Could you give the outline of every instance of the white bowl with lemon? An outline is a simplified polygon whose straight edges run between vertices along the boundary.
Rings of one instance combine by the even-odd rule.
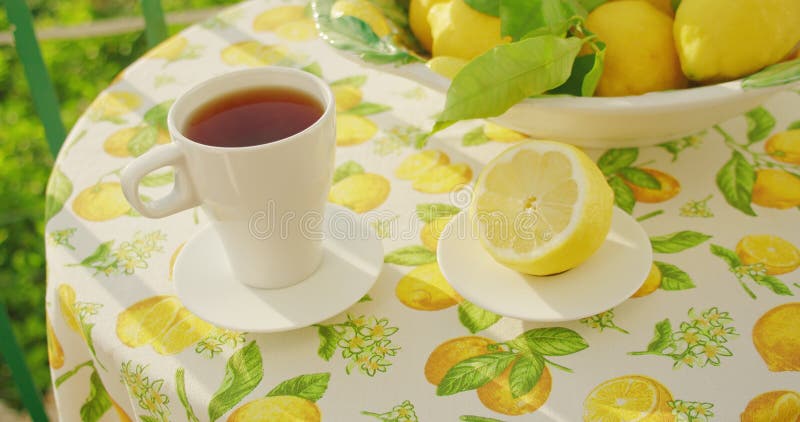
[[[558,140],[580,146],[601,148],[650,145],[693,134],[758,106],[775,94],[800,84],[800,60],[797,46],[800,41],[800,3],[795,0],[741,0],[736,9],[723,0],[624,0],[620,1],[554,0],[507,7],[505,2],[466,0],[412,0],[407,10],[399,0],[312,0],[315,18],[321,36],[347,57],[362,64],[410,79],[448,95],[440,122],[487,117],[502,125],[538,138]],[[559,12],[535,10],[537,4],[557,5]],[[671,4],[681,3],[674,12]]]

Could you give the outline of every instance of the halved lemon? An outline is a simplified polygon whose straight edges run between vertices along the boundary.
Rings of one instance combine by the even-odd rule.
[[[584,403],[584,421],[591,422],[599,421],[608,422],[649,422],[661,419],[665,414],[669,414],[666,402],[672,399],[671,394],[655,380],[641,376],[625,376],[612,379],[598,385],[587,397]]]
[[[800,267],[800,250],[788,241],[777,236],[760,234],[758,235],[748,235],[742,238],[736,246],[736,252],[743,264],[747,265],[758,264],[763,264],[767,274],[772,275],[782,274],[791,272]]]
[[[613,193],[600,170],[587,155],[575,147],[551,141],[530,141],[511,147],[490,162],[483,170],[476,184],[470,212],[483,246],[499,262],[515,270],[532,275],[549,275],[565,271],[575,267],[590,257],[602,244],[610,228],[612,215]]]

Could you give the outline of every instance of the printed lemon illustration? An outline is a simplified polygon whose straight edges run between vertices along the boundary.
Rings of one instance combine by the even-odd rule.
[[[118,416],[120,422],[131,422],[131,419],[118,403],[116,403],[112,398],[112,405],[116,412]]]
[[[460,189],[470,182],[472,178],[472,170],[469,165],[462,163],[455,163],[453,164],[437,166],[423,173],[413,181],[412,186],[415,190],[426,193],[445,193]]]
[[[631,297],[636,298],[643,297],[648,295],[652,293],[660,287],[662,279],[662,274],[659,268],[655,264],[651,264],[651,269],[647,277],[642,285]]]
[[[328,198],[329,201],[346,207],[357,213],[363,213],[378,207],[385,201],[389,194],[390,190],[390,185],[388,180],[381,175],[369,173],[360,173],[345,178],[336,183],[331,187]]]
[[[295,396],[274,396],[270,397],[266,397],[252,401],[236,409],[227,419],[228,422],[257,422],[261,421],[280,422],[317,422],[321,420],[321,414],[318,407],[315,403],[303,398]]]
[[[489,139],[495,141],[508,143],[512,143],[528,139],[527,135],[521,133],[487,121],[483,128],[484,135]]]
[[[438,242],[448,224],[454,216],[451,215],[437,218],[424,225],[420,232],[420,238],[424,246],[434,252],[437,250]]]
[[[334,94],[336,110],[338,112],[346,112],[362,102],[363,95],[360,89],[356,86],[345,84],[331,86],[331,89]]]
[[[612,379],[604,382],[593,389],[584,401],[584,422],[621,422],[626,421],[649,422],[674,421],[675,419],[668,404],[673,399],[671,394],[662,384],[651,378],[639,375],[630,375]]]
[[[792,129],[774,135],[766,141],[764,148],[766,153],[775,160],[792,164],[800,164],[800,129]]]
[[[396,287],[395,294],[402,303],[411,308],[419,310],[432,311],[444,309],[457,304],[463,299],[447,282],[436,262],[418,266],[401,278]]]
[[[185,245],[185,242],[179,245],[175,250],[171,256],[170,259],[169,263],[168,278],[170,281],[173,280],[174,268],[177,258],[180,253]]]
[[[409,6],[409,25],[413,33],[422,46],[428,51],[432,51],[432,47],[433,41],[431,31],[431,27],[428,21],[428,14],[432,6],[450,0],[411,0]]]
[[[647,203],[657,203],[666,201],[676,196],[680,191],[681,187],[679,181],[669,174],[650,168],[641,168],[641,170],[647,173],[658,181],[660,185],[660,189],[653,189],[639,186],[624,179],[623,180],[631,189],[637,201]]]
[[[432,5],[427,16],[431,30],[432,42],[431,50],[434,56],[450,56],[470,60],[477,56],[502,43],[507,42],[511,39],[501,37],[500,28],[500,19],[477,11],[471,7],[463,0],[454,0]]]
[[[642,1],[646,1],[648,2],[660,11],[661,11],[670,16],[674,16],[674,11],[672,5],[672,0],[639,0]],[[621,1],[619,0],[610,0],[613,1]]]
[[[378,126],[366,117],[352,114],[338,114],[336,118],[336,142],[337,146],[349,146],[361,144],[371,139],[378,131]]]
[[[118,121],[123,115],[133,111],[142,105],[142,99],[136,94],[125,91],[114,91],[112,92],[104,92],[91,104],[88,110],[89,117],[93,120],[107,120]]]
[[[50,367],[54,369],[58,369],[62,367],[64,363],[64,352],[60,342],[55,335],[49,316],[46,316],[46,326],[47,348]]]
[[[57,290],[58,301],[61,314],[66,324],[74,331],[79,333],[81,332],[79,320],[75,314],[75,309],[76,295],[74,289],[69,284],[60,284]]]
[[[684,73],[692,80],[704,82],[714,82],[735,79],[752,73],[768,65],[778,62],[788,55],[800,40],[800,3],[795,0],[742,0],[737,2],[737,7],[731,8],[728,0],[684,0],[675,14],[674,38]]]
[[[188,41],[184,36],[177,35],[166,40],[144,55],[145,58],[162,59],[169,61],[174,61],[180,59],[189,45]]]
[[[764,393],[757,396],[750,401],[740,417],[741,422],[796,422],[800,421],[800,393],[792,391],[779,390]]]
[[[435,167],[449,164],[450,160],[446,153],[438,150],[426,150],[412,154],[404,159],[394,172],[395,176],[403,180],[414,180]]]
[[[131,150],[132,142],[136,152],[136,142],[146,143],[147,145],[160,144],[166,144],[170,142],[169,134],[164,130],[159,130],[149,126],[136,126],[138,127],[124,128],[115,132],[106,139],[103,144],[104,151],[110,155],[117,157],[123,158],[132,156]]]
[[[426,66],[435,72],[449,79],[453,79],[468,62],[467,60],[461,58],[448,56],[438,56],[429,60],[426,64]]]
[[[424,373],[427,380],[434,385],[439,385],[447,372],[456,364],[467,359],[489,353],[489,345],[495,343],[491,339],[478,336],[467,336],[451,339],[441,344],[434,349],[427,360],[424,369]]]
[[[179,352],[207,336],[209,332],[213,329],[212,325],[200,319],[185,308],[180,308],[176,317],[167,330],[153,340],[152,345],[153,349],[158,353],[164,355],[171,355]]]
[[[756,179],[752,193],[752,202],[758,205],[770,208],[782,209],[786,209],[800,206],[800,178],[780,169],[760,169],[756,171]]]
[[[253,21],[253,29],[257,32],[266,32],[271,31],[276,33],[279,37],[293,41],[302,41],[312,39],[316,34],[316,29],[313,20],[306,15],[306,11],[304,6],[290,5],[273,8],[262,13]]]
[[[368,0],[337,0],[330,9],[331,17],[335,19],[344,16],[351,16],[360,19],[369,25],[375,34],[382,38],[390,33],[391,29],[387,20],[379,9]]]
[[[233,66],[244,66],[255,67],[273,65],[283,61],[287,59],[287,51],[285,47],[277,45],[269,45],[263,44],[257,41],[251,40],[233,44],[225,48],[221,53],[222,60],[227,64]]]
[[[585,153],[572,146],[550,141],[532,141],[518,144],[502,153],[485,166],[476,184],[470,209],[471,216],[478,226],[478,235],[484,248],[499,262],[520,272],[536,275],[555,274],[575,267],[590,257],[603,243],[610,227],[613,202],[613,194],[601,171]]]
[[[175,296],[155,296],[143,300],[132,305],[119,314],[116,327],[117,336],[123,344],[135,348],[150,344],[157,353],[164,355],[170,355],[178,353],[208,335],[213,326],[198,318],[186,309]]]
[[[758,264],[762,264],[767,274],[772,275],[782,274],[791,272],[797,269],[800,265],[800,250],[791,243],[777,236],[771,235],[749,235],[742,238],[736,246],[736,253],[743,264],[747,265]]]
[[[508,415],[520,415],[533,412],[542,406],[547,400],[551,391],[552,379],[548,368],[544,367],[541,375],[538,381],[535,385],[532,390],[525,394],[515,398],[512,395],[509,382],[510,373],[514,364],[512,364],[500,375],[477,389],[477,394],[481,402],[488,408],[496,412]]]
[[[605,3],[591,12],[586,21],[586,27],[600,38],[607,46],[604,68],[596,90],[597,96],[622,96],[643,94],[647,92],[684,88],[688,85],[681,69],[679,60],[673,41],[673,21],[670,17],[649,3],[642,1],[626,0]]]
[[[110,220],[122,216],[129,212],[131,208],[123,194],[120,183],[116,182],[101,182],[85,189],[77,195],[73,201],[72,208],[76,215],[86,220],[98,222]]]
[[[766,364],[769,370],[774,372],[789,371],[800,371],[800,333],[796,327],[800,327],[800,302],[792,302],[771,309],[758,319],[753,328],[752,334],[754,346]]]

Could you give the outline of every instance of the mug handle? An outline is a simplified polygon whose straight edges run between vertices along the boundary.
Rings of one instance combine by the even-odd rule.
[[[197,206],[200,202],[189,179],[184,156],[179,146],[174,142],[153,149],[138,157],[123,169],[120,176],[122,190],[129,203],[142,215],[149,218],[161,218]],[[139,185],[142,178],[154,171],[169,165],[173,166],[175,176],[173,190],[164,197],[148,202],[142,201],[139,192]]]

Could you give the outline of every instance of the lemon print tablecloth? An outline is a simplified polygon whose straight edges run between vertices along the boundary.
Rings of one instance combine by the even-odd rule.
[[[800,410],[800,188],[800,92],[782,92],[767,104],[698,134],[649,148],[588,150],[614,190],[616,205],[640,220],[651,238],[654,260],[649,278],[634,297],[608,312],[570,323],[538,324],[501,317],[464,300],[446,283],[436,262],[436,241],[444,225],[470,201],[465,189],[494,155],[526,136],[483,121],[465,121],[435,136],[420,150],[416,143],[443,104],[443,96],[403,79],[356,66],[318,40],[306,3],[273,0],[246,2],[174,36],[131,66],[101,94],[73,129],[58,158],[47,190],[48,336],[54,388],[62,420],[219,421],[582,421],[733,421],[795,421]],[[373,290],[345,312],[314,326],[280,334],[234,332],[210,325],[189,312],[175,296],[171,270],[183,244],[209,220],[199,208],[156,221],[141,217],[127,204],[120,190],[119,170],[134,158],[169,141],[164,119],[174,97],[210,76],[242,68],[267,65],[290,66],[318,74],[334,87],[337,112],[337,166],[329,199],[369,218],[384,243],[386,264]],[[150,199],[165,195],[174,175],[166,168],[143,179],[141,192]]]

